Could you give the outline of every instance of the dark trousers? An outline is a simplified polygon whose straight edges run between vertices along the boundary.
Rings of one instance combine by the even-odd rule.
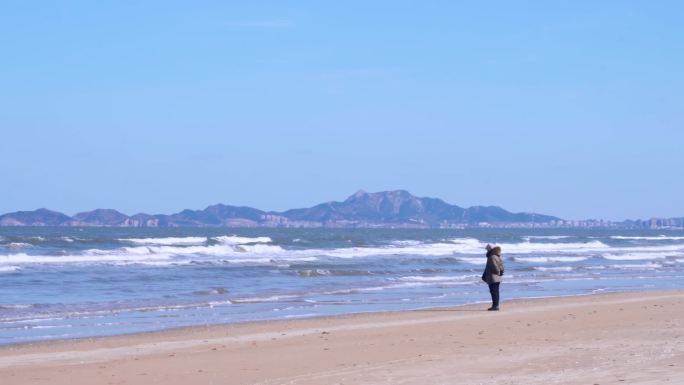
[[[498,281],[497,283],[493,283],[488,285],[492,300],[492,307],[497,308],[498,308],[499,304],[499,288],[500,284]]]

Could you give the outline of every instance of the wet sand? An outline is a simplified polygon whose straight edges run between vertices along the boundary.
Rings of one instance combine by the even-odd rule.
[[[500,312],[486,312],[486,305],[473,305],[444,309],[368,314],[323,318],[190,328],[156,333],[0,347],[0,384],[66,384],[79,385],[110,384],[513,384],[684,384],[684,291],[676,290],[510,301],[504,302]]]

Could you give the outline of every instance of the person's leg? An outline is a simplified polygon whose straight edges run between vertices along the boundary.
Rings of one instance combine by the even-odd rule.
[[[496,283],[493,283],[488,285],[492,301],[492,308],[494,308],[497,306],[498,300],[496,296],[497,296],[498,291],[497,290],[498,288]]]
[[[493,284],[492,283],[493,288],[492,297],[493,303],[493,307],[498,309],[499,305],[500,295],[499,293],[500,283],[498,282]]]

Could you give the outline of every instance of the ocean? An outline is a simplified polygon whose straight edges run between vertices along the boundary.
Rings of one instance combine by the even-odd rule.
[[[236,229],[180,228],[158,229],[101,228],[5,228],[0,228],[0,345],[154,331],[178,327],[324,316],[364,312],[393,311],[490,302],[487,286],[479,280],[485,263],[484,248],[487,243],[501,245],[506,266],[501,292],[504,312],[508,299],[581,295],[602,292],[638,291],[684,287],[684,231],[543,230],[517,229],[435,230],[383,229]]]

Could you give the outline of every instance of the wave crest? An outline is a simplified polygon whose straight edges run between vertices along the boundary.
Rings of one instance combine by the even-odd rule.
[[[684,236],[669,236],[662,235],[658,236],[613,236],[609,237],[612,239],[621,240],[684,240]]]
[[[187,245],[201,245],[206,243],[207,239],[206,237],[167,237],[163,238],[122,238],[117,240],[137,245],[180,245],[178,246]]]
[[[219,236],[217,237],[213,237],[212,239],[222,244],[229,245],[237,245],[257,243],[272,243],[272,239],[269,237],[253,237],[255,238],[236,236]]]
[[[588,259],[588,257],[514,257],[513,259],[518,262],[539,263],[562,262],[578,262],[583,261]]]

